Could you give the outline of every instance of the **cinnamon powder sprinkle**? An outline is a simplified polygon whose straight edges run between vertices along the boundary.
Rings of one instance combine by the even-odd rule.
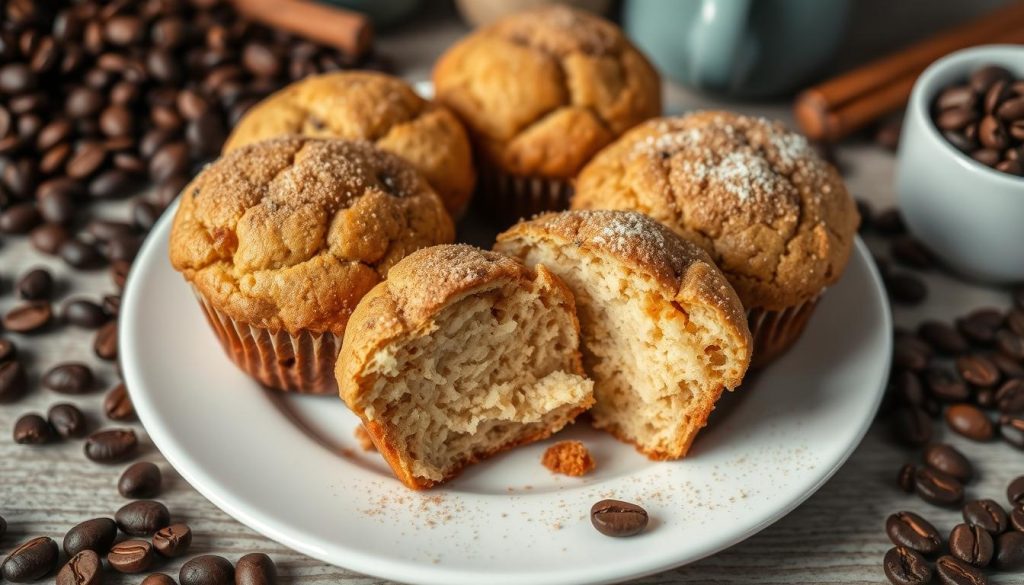
[[[595,469],[596,463],[585,446],[581,441],[561,441],[548,448],[543,455],[542,464],[552,472],[577,477],[585,475]]]

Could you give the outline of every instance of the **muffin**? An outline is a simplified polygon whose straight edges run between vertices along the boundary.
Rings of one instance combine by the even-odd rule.
[[[409,164],[396,155],[376,149],[370,143],[291,136],[257,143],[233,150],[204,169],[182,192],[170,238],[170,262],[190,283],[212,327],[230,358],[245,372],[270,388],[309,393],[335,392],[333,370],[348,319],[360,299],[386,276],[388,269],[415,249],[454,240],[454,227],[439,197]]]
[[[381,149],[400,155],[411,163],[441,197],[449,213],[456,219],[463,214],[470,200],[475,183],[470,144],[462,124],[447,108],[420,98],[405,81],[388,75],[371,72],[356,71],[330,73],[308,77],[284,88],[251,108],[237,124],[224,146],[225,153],[254,142],[290,134],[322,138],[367,139]]]
[[[764,366],[786,350],[799,338],[822,292],[841,277],[849,258],[859,221],[856,208],[835,168],[823,160],[802,136],[791,132],[776,122],[724,112],[711,111],[649,121],[632,130],[597,156],[578,176],[573,209],[628,209],[648,214],[705,249],[727,277],[746,309],[754,344],[753,366]]]
[[[571,211],[542,215],[500,234],[494,249],[522,260],[528,266],[544,266],[563,279],[575,296],[581,328],[584,368],[595,382],[595,404],[590,413],[595,426],[632,445],[653,460],[676,459],[685,456],[725,388],[734,389],[741,383],[751,358],[752,342],[741,302],[725,277],[703,250],[642,213],[622,211]]]
[[[337,365],[338,386],[345,403],[362,419],[364,427],[398,478],[411,489],[424,489],[453,477],[470,464],[517,445],[543,439],[564,427],[593,403],[593,383],[583,376],[579,350],[579,328],[572,295],[559,279],[542,266],[530,270],[511,258],[465,245],[432,246],[412,254],[394,266],[387,279],[365,295],[352,316]]]
[[[550,6],[519,13],[478,30],[449,49],[437,62],[433,75],[436,99],[449,107],[464,120],[474,144],[480,177],[480,203],[506,224],[541,211],[567,208],[573,177],[596,152],[634,125],[661,112],[660,81],[657,72],[615,25],[590,13],[563,6]]]

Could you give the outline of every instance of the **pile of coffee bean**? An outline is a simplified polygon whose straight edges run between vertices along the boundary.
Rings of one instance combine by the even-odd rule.
[[[1012,73],[1003,67],[988,65],[975,70],[966,82],[953,84],[941,91],[935,99],[932,112],[935,124],[949,143],[975,160],[994,169],[1016,176],[1024,176],[1024,79],[1016,79]]]

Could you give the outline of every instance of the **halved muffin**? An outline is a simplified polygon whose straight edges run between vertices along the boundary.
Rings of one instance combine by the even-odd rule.
[[[593,383],[583,375],[579,346],[579,329],[573,298],[566,286],[542,265],[533,270],[506,256],[464,245],[445,245],[420,250],[392,267],[387,280],[370,291],[358,305],[349,322],[336,372],[342,398],[357,415],[398,478],[411,489],[423,489],[451,478],[468,465],[516,445],[543,439],[565,426],[593,403]]]
[[[562,278],[575,295],[583,339],[584,367],[595,381],[595,405],[591,412],[595,425],[634,445],[651,459],[675,459],[684,456],[725,388],[733,389],[741,382],[749,364],[752,344],[743,309],[734,290],[705,252],[647,216],[634,212],[604,211],[581,211],[546,214],[515,226],[497,237],[496,250],[520,259],[528,266],[545,266]]]

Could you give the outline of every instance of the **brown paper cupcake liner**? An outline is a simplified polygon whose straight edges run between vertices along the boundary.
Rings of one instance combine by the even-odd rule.
[[[484,160],[480,162],[477,199],[485,210],[504,225],[510,225],[523,218],[528,218],[545,211],[560,211],[568,208],[573,189],[571,180],[508,174]]]
[[[798,340],[817,304],[819,296],[801,304],[781,310],[750,309],[747,313],[748,323],[753,339],[753,353],[750,369],[762,368],[781,356]]]
[[[264,385],[279,390],[311,394],[328,394],[337,392],[334,369],[343,338],[330,333],[314,334],[305,331],[295,336],[283,331],[273,331],[237,321],[215,308],[198,292],[194,291],[206,317],[228,356],[238,367]]]

